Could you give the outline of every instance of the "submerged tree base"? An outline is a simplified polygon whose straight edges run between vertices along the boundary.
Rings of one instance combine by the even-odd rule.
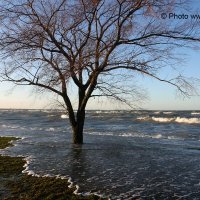
[[[68,180],[51,177],[35,177],[21,173],[24,167],[25,162],[22,157],[18,157],[0,156],[0,199],[13,200],[19,199],[22,200],[37,200],[41,199],[48,200],[69,200],[67,199],[74,200],[84,199],[93,200],[98,200],[103,199],[97,196],[92,195],[85,197],[73,194],[75,188],[68,188],[69,185]],[[14,140],[17,138],[5,137],[0,137],[0,147],[5,148],[10,145],[10,141]]]

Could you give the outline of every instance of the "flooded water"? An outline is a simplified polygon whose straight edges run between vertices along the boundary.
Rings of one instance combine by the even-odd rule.
[[[13,156],[25,156],[28,164],[27,168],[25,172],[30,174],[43,176],[44,175],[53,176],[58,175],[70,178],[74,184],[78,186],[78,192],[83,193],[93,192],[115,199],[200,199],[200,111],[87,111],[85,128],[84,133],[84,145],[80,146],[71,144],[71,131],[67,117],[64,112],[60,111],[38,110],[0,110],[0,136],[13,136],[23,138],[15,142],[16,146],[0,151],[0,153],[7,154]]]

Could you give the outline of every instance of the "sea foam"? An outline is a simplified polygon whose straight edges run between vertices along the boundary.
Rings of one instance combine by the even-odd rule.
[[[70,188],[75,187],[75,189],[73,193],[77,195],[81,194],[79,192],[78,194],[79,187],[78,185],[74,185],[73,181],[72,181],[71,177],[64,176],[58,175],[44,174],[46,175],[40,175],[36,173],[32,170],[30,170],[29,166],[30,164],[33,160],[33,156],[29,156],[23,159],[26,161],[26,162],[23,167],[26,168],[21,172],[23,173],[31,176],[38,177],[54,177],[58,179],[64,179],[68,180],[69,185],[68,187]]]

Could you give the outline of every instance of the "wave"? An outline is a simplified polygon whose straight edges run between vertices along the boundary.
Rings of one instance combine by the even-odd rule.
[[[114,137],[123,137],[127,138],[125,137],[134,138],[144,138],[149,139],[166,140],[184,140],[184,138],[183,137],[179,137],[172,135],[167,135],[159,133],[155,134],[148,134],[131,132],[124,133],[114,134],[100,133],[98,134],[93,132],[89,134],[94,135],[100,135],[104,136],[111,135]]]
[[[137,117],[137,120],[148,120],[149,118],[149,116],[140,116],[142,117]]]
[[[167,139],[170,140],[183,140],[184,138],[173,136],[167,136]]]
[[[162,134],[149,135],[142,133],[129,132],[125,133],[120,133],[116,134],[112,132],[88,132],[87,134],[91,135],[106,136],[121,137],[129,137],[144,138],[150,138],[159,139],[164,138]],[[166,138],[164,139],[168,139],[170,138]]]
[[[169,111],[165,111],[165,112],[162,113],[164,114],[168,114],[166,115],[171,114],[174,112]]]
[[[1,127],[3,128],[16,129],[20,128],[21,130],[21,127],[17,125],[10,125],[2,124]]]
[[[172,122],[179,123],[194,124],[200,124],[200,118],[194,118],[196,117],[191,118],[181,117],[155,117],[144,116],[142,117],[137,117],[137,120],[146,121],[152,121],[162,123],[168,123]]]
[[[121,113],[125,111],[117,110],[109,110],[107,111],[101,110],[97,111],[94,112],[97,114],[110,114]]]
[[[119,136],[124,137],[132,137],[137,136],[132,134],[133,133],[121,133],[123,134],[119,134]]]
[[[41,109],[29,109],[26,111],[31,112],[46,112],[41,110]],[[24,111],[24,110],[23,109],[23,111]]]
[[[114,133],[112,132],[89,132],[85,134],[93,135],[104,136],[114,136]]]
[[[150,136],[153,138],[159,139],[163,137],[161,134],[157,134],[157,135]]]
[[[62,119],[66,119],[70,117],[69,116],[65,114],[62,114],[61,117]]]
[[[192,112],[191,115],[200,115],[200,112]]]
[[[106,133],[108,132],[104,133],[91,132],[86,134],[95,135],[108,136],[110,135],[114,137],[123,137],[127,138],[125,137],[140,138],[147,138],[156,139],[173,140],[183,140],[183,138],[181,137],[179,137],[171,135],[170,136],[168,135],[164,135],[159,133],[157,134],[148,134],[133,132],[121,133],[117,134],[111,133]]]
[[[171,122],[175,120],[175,118],[170,118],[156,117],[152,117],[152,120],[158,122]]]
[[[53,132],[55,131],[55,128],[51,127],[47,129],[46,130],[46,131]]]
[[[175,120],[175,122],[182,123],[196,124],[199,124],[200,122],[200,118],[185,118],[177,117]]]
[[[170,118],[158,117],[154,117],[144,116],[142,117],[137,117],[137,120],[146,121],[152,121],[150,120],[157,122],[171,122],[175,120],[175,118]]]
[[[53,114],[51,114],[46,117],[55,117],[57,115]]]
[[[180,117],[172,118],[164,118],[160,117],[156,118],[157,117],[152,117],[152,120],[158,122],[174,122],[179,123],[194,124],[200,124],[200,118],[184,118]]]

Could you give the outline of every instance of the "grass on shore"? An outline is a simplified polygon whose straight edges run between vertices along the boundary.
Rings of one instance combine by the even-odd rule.
[[[10,142],[16,140],[17,140],[20,138],[10,137],[0,137],[0,149],[4,149],[4,148],[13,146],[14,145]]]
[[[69,182],[65,179],[60,179],[52,177],[35,177],[21,173],[24,168],[25,161],[20,157],[14,157],[4,156],[0,155],[0,199],[9,200],[14,200],[18,199],[23,200],[77,200],[98,200],[103,199],[97,196],[92,195],[85,197],[73,194],[74,188],[68,188]],[[11,137],[0,137],[0,149],[2,149],[13,145],[10,142],[18,139]]]

